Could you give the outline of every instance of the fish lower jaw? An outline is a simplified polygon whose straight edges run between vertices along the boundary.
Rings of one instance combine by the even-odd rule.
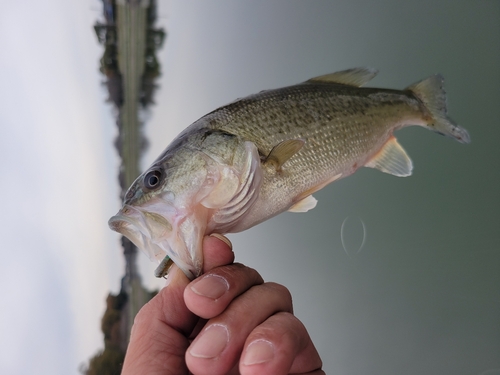
[[[126,216],[120,215],[116,215],[111,218],[108,223],[110,228],[127,238],[138,248],[147,255],[150,260],[160,262],[165,258],[167,251],[151,240],[151,236],[143,228],[142,230],[135,220]]]
[[[123,227],[128,223],[128,219],[127,221],[124,216],[120,215],[116,215],[112,217],[111,217],[108,222],[108,226],[114,231],[120,233],[122,233]]]

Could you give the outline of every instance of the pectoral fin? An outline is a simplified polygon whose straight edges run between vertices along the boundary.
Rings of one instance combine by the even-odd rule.
[[[265,160],[265,163],[270,163],[274,164],[277,170],[281,169],[284,163],[288,160],[302,148],[305,143],[305,141],[301,139],[290,139],[279,143],[273,148]]]
[[[317,200],[311,195],[320,190],[329,184],[337,180],[342,177],[342,174],[337,174],[326,181],[307,190],[301,194],[298,198],[300,200],[287,210],[290,212],[306,212],[312,209],[317,205]],[[305,197],[301,199],[301,197]]]
[[[411,159],[408,156],[395,137],[393,135],[381,149],[365,166],[378,169],[384,172],[400,177],[411,176],[413,167]]]
[[[309,195],[295,204],[291,207],[290,207],[288,211],[291,212],[306,212],[314,208],[317,204],[317,200],[311,195]]]

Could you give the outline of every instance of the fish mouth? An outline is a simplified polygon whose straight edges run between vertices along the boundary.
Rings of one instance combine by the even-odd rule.
[[[201,273],[200,253],[197,249],[201,246],[199,235],[200,230],[195,230],[191,219],[175,214],[175,210],[169,210],[170,216],[166,213],[163,205],[161,215],[154,206],[140,208],[125,204],[122,209],[114,216],[109,219],[108,224],[110,228],[126,237],[153,261],[160,263],[168,256],[186,275],[189,279],[193,279]]]
[[[153,237],[150,229],[147,224],[145,216],[142,211],[128,205],[123,207],[118,214],[109,219],[108,224],[110,228],[126,237],[147,255],[151,261],[161,262],[165,257],[169,251],[169,245],[158,241],[153,241]]]

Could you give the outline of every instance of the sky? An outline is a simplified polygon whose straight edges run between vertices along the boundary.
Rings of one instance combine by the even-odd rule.
[[[103,103],[106,96],[97,71],[100,51],[90,28],[99,14],[90,7],[99,3],[54,1],[44,2],[24,1],[4,4],[0,20],[0,71],[2,85],[0,122],[4,133],[0,141],[3,182],[1,190],[4,201],[0,239],[5,248],[0,269],[2,293],[0,374],[26,374],[30,373],[61,374],[76,373],[77,366],[103,345],[98,325],[104,309],[105,296],[110,289],[117,290],[122,262],[115,237],[110,234],[106,222],[109,212],[118,206],[115,178],[116,158],[109,146],[114,136],[112,110]]]
[[[500,375],[500,243],[498,212],[500,208],[500,152],[498,147],[500,108],[500,3],[496,0],[384,1],[194,1],[160,0],[158,24],[168,31],[167,41],[158,55],[164,73],[145,129],[151,143],[142,163],[145,168],[182,129],[208,112],[237,98],[265,89],[294,84],[319,75],[356,66],[373,66],[381,71],[370,85],[401,89],[438,71],[445,76],[451,116],[471,133],[472,144],[465,146],[421,129],[405,129],[395,135],[414,161],[414,176],[402,180],[368,168],[317,193],[318,207],[306,214],[284,214],[243,233],[232,235],[237,260],[255,268],[268,280],[285,284],[293,294],[296,314],[304,322],[322,356],[327,374],[439,374]],[[116,133],[113,114],[97,65],[102,52],[91,27],[100,16],[99,1],[3,1],[0,16],[0,158],[2,206],[0,240],[4,248],[0,271],[2,309],[0,313],[0,374],[72,374],[103,345],[99,327],[108,291],[117,292],[124,265],[116,234],[107,229],[107,219],[118,210],[117,157],[112,145]],[[162,284],[151,276],[155,265],[139,255],[144,281],[150,288]]]

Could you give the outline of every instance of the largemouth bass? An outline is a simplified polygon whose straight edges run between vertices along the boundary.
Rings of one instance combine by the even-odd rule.
[[[170,259],[191,279],[201,274],[203,263],[201,247],[203,236],[212,233],[233,233],[247,229],[285,211],[305,212],[315,207],[316,201],[312,194],[332,182],[350,175],[362,166],[374,168],[393,175],[402,177],[412,175],[412,162],[393,134],[395,130],[412,125],[420,125],[463,143],[471,142],[467,131],[457,125],[447,116],[446,101],[442,76],[436,75],[401,90],[361,87],[378,73],[374,70],[358,68],[317,77],[293,86],[259,92],[219,108],[201,118],[183,131],[145,172],[139,176],[126,193],[122,209],[108,221],[111,228],[127,237],[153,260],[161,262],[157,275],[164,275]]]

